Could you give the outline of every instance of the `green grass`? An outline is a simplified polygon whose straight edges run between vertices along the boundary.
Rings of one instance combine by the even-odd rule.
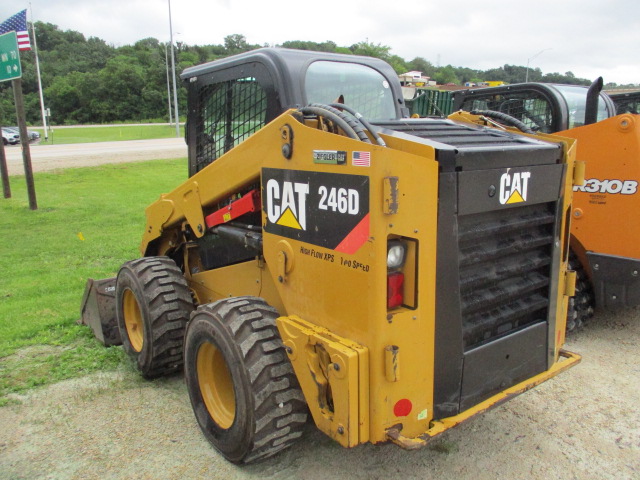
[[[175,126],[163,125],[119,125],[115,126],[52,128],[49,133],[49,138],[45,142],[43,129],[33,128],[29,128],[29,130],[40,132],[41,137],[40,145],[59,144],[86,143],[129,140],[139,140],[163,138],[171,138],[176,136]],[[182,139],[184,135],[184,128],[180,127],[180,134]]]
[[[185,158],[64,170],[59,173],[42,173],[34,175],[39,210],[29,211],[24,176],[11,177],[12,199],[0,198],[0,366],[0,405],[7,403],[6,394],[99,370],[115,368],[125,360],[120,348],[105,348],[94,339],[89,328],[75,324],[80,315],[80,304],[87,278],[102,278],[114,276],[122,262],[140,256],[138,249],[145,222],[144,209],[162,193],[170,191],[187,177]]]

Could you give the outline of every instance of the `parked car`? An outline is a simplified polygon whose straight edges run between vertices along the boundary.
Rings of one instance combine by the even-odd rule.
[[[20,137],[18,133],[9,128],[2,128],[2,132],[3,144],[5,145],[9,144],[13,145],[19,143],[20,141]]]
[[[39,132],[29,130],[27,131],[29,140],[31,143],[40,139],[40,135]],[[3,127],[6,129],[15,133],[19,135],[19,128],[17,127]]]

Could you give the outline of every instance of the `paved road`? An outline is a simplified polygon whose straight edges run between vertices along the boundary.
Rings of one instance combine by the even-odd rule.
[[[124,141],[77,144],[55,145],[30,145],[33,172],[48,171],[63,168],[70,168],[86,166],[93,166],[108,163],[119,163],[160,159],[187,157],[187,148],[183,138],[168,138],[163,139]],[[9,175],[24,175],[22,155],[22,150],[20,146],[5,146]]]

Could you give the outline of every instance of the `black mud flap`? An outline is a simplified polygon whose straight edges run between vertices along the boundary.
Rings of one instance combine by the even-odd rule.
[[[115,300],[115,291],[116,277],[100,280],[88,279],[82,301],[81,308],[81,318],[78,323],[88,325],[92,330],[97,339],[106,346],[117,345],[121,345],[122,343],[116,319]]]
[[[592,273],[596,307],[608,310],[618,310],[622,308],[640,305],[640,259],[588,252],[586,253]]]

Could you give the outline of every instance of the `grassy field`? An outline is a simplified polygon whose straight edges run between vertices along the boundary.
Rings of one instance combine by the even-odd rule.
[[[117,125],[113,126],[70,127],[60,128],[53,127],[49,134],[49,139],[45,141],[44,136],[43,129],[31,128],[29,130],[40,132],[41,138],[40,145],[57,144],[87,143],[113,141],[130,140],[139,140],[176,137],[175,126],[163,125]],[[185,134],[182,126],[180,130],[181,137]]]
[[[122,262],[139,256],[138,248],[145,222],[144,208],[162,193],[172,190],[187,175],[185,159],[178,159],[65,170],[60,173],[35,174],[39,211],[29,211],[24,178],[12,177],[12,199],[0,199],[0,253],[0,406],[9,402],[6,394],[103,369],[110,369],[126,364],[121,348],[105,348],[94,339],[89,328],[77,324],[86,279],[114,276]]]

